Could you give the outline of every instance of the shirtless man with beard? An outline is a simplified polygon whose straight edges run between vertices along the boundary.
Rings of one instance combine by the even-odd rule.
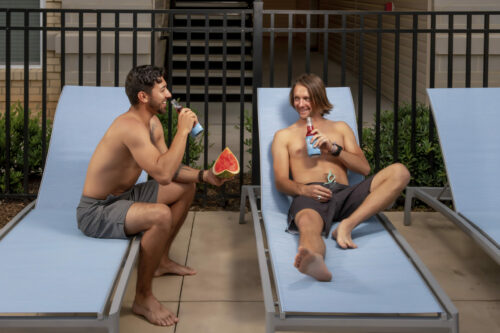
[[[157,114],[166,112],[167,100],[172,97],[165,82],[163,69],[152,66],[142,66],[131,69],[126,79],[125,90],[131,104],[130,109],[115,119],[97,146],[89,163],[81,200],[77,210],[78,227],[87,236],[101,238],[127,238],[142,232],[135,300],[132,308],[133,312],[144,317],[154,325],[169,326],[179,321],[175,314],[163,307],[152,293],[152,278],[165,274],[192,275],[196,273],[192,268],[180,265],[169,258],[169,249],[185,219],[195,194],[196,182],[205,182],[218,186],[225,182],[218,178],[209,170],[196,170],[181,164],[188,136],[197,119],[196,114],[187,108],[183,108],[178,115],[177,132],[169,148],[165,145],[164,132]],[[152,179],[144,183],[136,184],[140,174],[144,169]]]
[[[341,221],[331,235],[342,249],[357,248],[351,237],[352,230],[360,223],[385,208],[398,197],[409,181],[410,175],[406,167],[399,163],[392,164],[358,184],[349,186],[347,175],[348,169],[366,176],[370,173],[370,167],[361,149],[357,143],[353,131],[345,122],[326,120],[323,115],[335,110],[327,97],[323,81],[315,74],[304,74],[295,81],[290,93],[290,103],[298,113],[299,119],[292,125],[275,133],[272,146],[273,165],[277,190],[294,197],[288,214],[288,232],[299,234],[299,245],[294,265],[301,272],[322,281],[331,281],[332,275],[324,263],[325,245],[322,235],[328,235],[333,221]],[[320,147],[321,155],[317,157],[308,157],[305,139],[307,117],[311,117],[314,128],[313,146]]]

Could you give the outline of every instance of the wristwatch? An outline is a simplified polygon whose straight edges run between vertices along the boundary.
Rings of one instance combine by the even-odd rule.
[[[200,170],[198,174],[198,183],[204,183],[203,177],[204,173],[204,170]]]
[[[334,142],[333,144],[332,142],[332,147],[331,154],[336,157],[340,155],[340,154],[343,149],[343,147],[339,145]]]

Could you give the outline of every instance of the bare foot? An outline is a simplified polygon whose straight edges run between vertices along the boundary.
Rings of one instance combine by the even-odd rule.
[[[319,253],[314,253],[305,248],[300,246],[297,254],[295,260],[294,266],[297,267],[300,272],[313,277],[320,281],[331,281],[332,277],[331,273],[326,266],[323,258]]]
[[[156,277],[161,276],[167,274],[171,274],[183,276],[188,275],[195,275],[196,271],[190,267],[181,265],[171,260],[167,262],[162,261],[159,266],[155,272],[154,276]]]
[[[336,241],[340,247],[344,249],[351,248],[357,248],[357,246],[353,241],[351,237],[351,231],[346,225],[346,223],[341,222],[336,229],[332,232],[332,236]]]
[[[137,294],[133,305],[132,310],[135,314],[143,316],[151,323],[155,325],[162,326],[169,326],[173,325],[178,322],[178,318],[170,311],[164,308],[158,300],[152,295],[148,296],[141,296]]]

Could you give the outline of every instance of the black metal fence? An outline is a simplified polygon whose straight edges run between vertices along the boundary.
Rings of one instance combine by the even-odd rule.
[[[252,183],[260,183],[259,167],[256,89],[262,86],[289,86],[294,77],[303,72],[314,72],[321,76],[327,85],[351,86],[355,96],[360,142],[363,126],[367,126],[366,113],[372,113],[376,136],[373,149],[378,162],[380,154],[380,116],[384,99],[389,101],[394,111],[394,133],[393,160],[398,162],[398,110],[403,100],[410,103],[412,111],[412,151],[416,144],[416,123],[417,101],[425,102],[425,88],[462,86],[466,87],[498,85],[500,81],[489,74],[492,69],[490,58],[499,55],[500,12],[367,12],[284,10],[263,10],[263,3],[256,1],[252,9],[93,10],[21,9],[0,9],[0,52],[5,55],[0,72],[0,82],[4,81],[4,128],[0,128],[3,162],[1,166],[3,185],[0,197],[36,196],[29,189],[29,176],[32,171],[29,164],[30,140],[28,129],[30,99],[35,95],[30,89],[30,69],[35,67],[30,59],[30,34],[40,34],[40,92],[42,139],[47,137],[46,121],[49,113],[47,95],[49,76],[58,73],[60,90],[67,83],[82,85],[122,85],[124,69],[144,63],[160,63],[168,69],[167,83],[171,87],[185,86],[180,96],[189,107],[195,101],[203,104],[202,119],[206,129],[203,140],[203,167],[209,167],[210,103],[221,103],[222,117],[221,146],[227,145],[227,112],[239,112],[239,137],[244,138],[245,103],[252,103]],[[23,69],[24,142],[21,147],[11,147],[11,106],[14,102],[11,91],[12,73],[18,67]],[[12,162],[10,153],[15,149],[23,150],[23,191],[15,194],[11,187]],[[12,34],[17,31],[23,32],[23,61],[19,66],[12,63]],[[59,61],[57,68],[48,67],[48,42],[50,34],[57,35],[52,46]],[[87,55],[91,53],[95,58],[94,77],[89,79]],[[167,125],[169,143],[172,137],[172,112],[168,112]],[[244,166],[245,148],[241,138],[239,159]],[[41,154],[42,166],[47,150],[47,142],[42,140]],[[365,105],[368,91],[375,98],[373,105]],[[68,48],[77,48],[75,59],[68,58]],[[12,17],[22,15],[22,24],[12,24]],[[40,25],[30,24],[32,15],[40,17]],[[239,102],[239,107],[228,111],[225,105]],[[129,58],[123,56],[124,47],[131,49]],[[457,55],[463,41],[465,50]],[[105,51],[109,57],[104,68]],[[158,54],[165,54],[164,60],[159,59]],[[431,116],[428,125],[433,128]],[[218,85],[221,89],[212,91]],[[235,90],[229,91],[231,84]]]

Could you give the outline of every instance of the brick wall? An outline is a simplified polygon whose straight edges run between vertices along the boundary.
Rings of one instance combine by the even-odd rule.
[[[53,51],[47,51],[47,116],[53,119],[53,117],[61,89],[60,84],[60,57]],[[33,116],[42,110],[42,70],[41,66],[33,66],[29,71],[29,107]],[[11,105],[18,102],[24,103],[24,68],[19,68],[19,66],[12,66],[10,74],[10,95]],[[5,78],[6,72],[4,67],[0,71],[0,112],[5,112],[6,90],[6,85]],[[47,16],[47,26],[59,26],[60,22],[59,15],[50,12]],[[61,8],[61,0],[45,0],[46,8]]]

